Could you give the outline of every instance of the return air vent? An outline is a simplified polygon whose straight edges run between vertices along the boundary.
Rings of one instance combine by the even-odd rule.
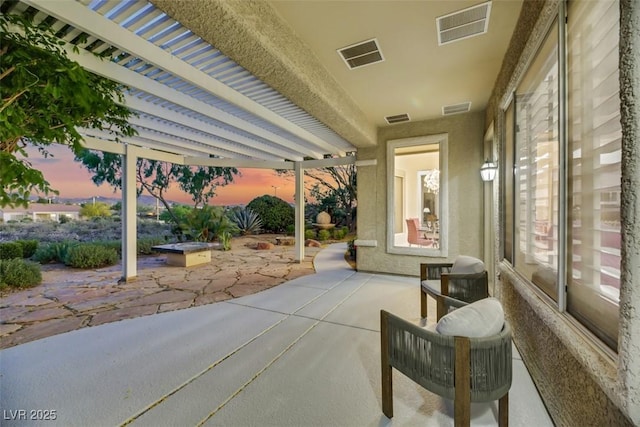
[[[353,69],[379,62],[384,61],[384,58],[375,38],[369,40],[345,47],[337,50],[338,52],[349,68]]]
[[[463,103],[445,106],[442,107],[442,115],[447,116],[445,115],[449,115],[463,113],[470,111],[471,102],[467,102]]]
[[[486,33],[488,29],[491,6],[491,1],[484,3],[443,16],[436,19],[438,35],[438,42],[440,46],[446,44]]]
[[[403,122],[410,121],[410,119],[409,115],[405,113],[405,114],[390,116],[385,117],[385,120],[390,124],[400,123]]]

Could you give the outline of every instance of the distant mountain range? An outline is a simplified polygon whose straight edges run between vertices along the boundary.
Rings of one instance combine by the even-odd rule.
[[[76,198],[60,197],[58,198],[53,198],[51,202],[64,204],[68,203],[80,205],[87,203],[92,203],[94,198],[92,197]],[[137,198],[138,205],[143,206],[147,206],[155,208],[156,204],[156,199],[152,196],[146,195],[142,195]],[[96,196],[94,201],[104,203],[111,205],[121,201],[121,197],[112,197]],[[177,202],[170,200],[166,200],[172,205],[181,205],[186,203]],[[30,199],[34,202],[39,199],[33,195]],[[239,204],[237,205],[229,205],[232,206],[246,206],[243,204]],[[161,203],[159,208],[164,209]]]
[[[52,202],[59,203],[83,204],[88,203],[93,203],[94,197],[75,198],[63,197],[58,198],[52,199]],[[146,195],[140,195],[137,200],[139,205],[150,206],[155,207],[156,203],[156,199],[152,196]],[[121,197],[112,197],[96,196],[94,201],[105,203],[111,205],[121,201]],[[181,204],[174,201],[168,201],[169,203],[176,204]],[[31,197],[31,200],[34,201],[38,199],[38,197]]]

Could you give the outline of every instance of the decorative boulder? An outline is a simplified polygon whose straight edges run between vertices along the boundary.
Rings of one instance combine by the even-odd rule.
[[[270,250],[274,248],[274,246],[272,243],[268,242],[258,242],[256,246],[256,249],[259,250]]]
[[[307,239],[305,242],[305,246],[308,247],[321,247],[320,241],[319,243],[318,241],[311,239]]]

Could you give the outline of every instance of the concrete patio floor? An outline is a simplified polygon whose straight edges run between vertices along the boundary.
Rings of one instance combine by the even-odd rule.
[[[452,425],[452,403],[424,390],[398,372],[394,372],[394,417],[391,421],[381,413],[380,390],[379,309],[383,308],[411,320],[419,321],[418,282],[416,278],[363,273],[352,270],[343,259],[346,244],[335,244],[319,252],[314,259],[316,274],[301,277],[255,294],[211,304],[84,328],[20,345],[0,351],[0,395],[3,413],[2,425],[111,426],[115,425],[166,426],[218,425],[223,426],[443,426]],[[521,359],[516,351],[513,358],[514,382],[510,392],[510,426],[553,426]],[[497,403],[472,405],[472,425],[496,425]],[[41,417],[55,410],[55,421],[31,421],[30,415]]]

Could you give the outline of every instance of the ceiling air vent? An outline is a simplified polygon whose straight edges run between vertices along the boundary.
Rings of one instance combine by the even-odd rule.
[[[488,29],[491,6],[491,1],[487,2],[440,17],[436,19],[438,35],[438,45],[442,45],[486,33]]]
[[[471,102],[467,102],[463,103],[451,105],[445,106],[442,107],[442,115],[449,115],[463,113],[470,111]]]
[[[387,123],[392,124],[404,122],[409,121],[410,119],[409,115],[405,113],[405,114],[384,117],[387,122]]]
[[[337,50],[338,52],[349,68],[353,69],[379,62],[384,61],[384,58],[375,38],[369,40],[345,47]]]

